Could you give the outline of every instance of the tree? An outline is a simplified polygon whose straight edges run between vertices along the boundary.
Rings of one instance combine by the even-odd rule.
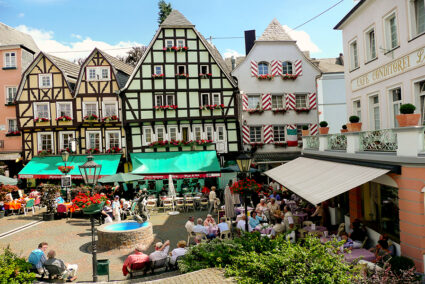
[[[78,66],[82,66],[83,62],[84,64],[85,58],[77,58],[79,59],[74,59],[74,63],[80,65]]]
[[[171,5],[170,3],[166,3],[164,0],[160,0],[158,3],[159,12],[158,15],[158,23],[161,24],[168,16],[171,13],[172,9]]]
[[[147,50],[147,46],[135,46],[137,47],[132,47],[130,51],[127,52],[127,56],[117,56],[118,59],[130,65],[135,66],[136,66],[137,63],[143,55],[146,50]]]

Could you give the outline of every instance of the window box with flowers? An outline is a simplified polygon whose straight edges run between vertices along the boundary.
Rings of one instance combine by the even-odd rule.
[[[203,110],[207,110],[207,109],[211,110],[220,109],[224,109],[225,105],[224,107],[224,104],[215,104],[213,105],[206,105],[200,106],[200,109]]]
[[[159,111],[170,110],[176,110],[178,108],[177,105],[166,105],[162,106],[155,106],[155,110]]]
[[[87,154],[99,154],[100,152],[101,151],[97,148],[90,148],[86,150]]]
[[[189,76],[189,74],[183,73],[178,73],[175,75],[177,79],[187,79]]]
[[[206,139],[203,139],[199,140],[195,140],[195,143],[193,143],[197,146],[208,146],[212,144],[214,142],[211,140]]]
[[[20,136],[21,134],[22,133],[18,130],[14,131],[10,131],[5,134],[5,136]]]
[[[65,174],[69,173],[73,168],[74,170],[74,166],[59,166],[58,169],[60,171],[64,174]]]
[[[60,150],[59,153],[61,154],[66,151],[67,152],[71,154],[73,154],[76,152],[71,149],[72,148],[67,147],[65,148]]]
[[[49,150],[42,150],[38,151],[38,156],[42,156],[40,157],[46,156],[54,154],[53,153],[51,149],[47,149]]]
[[[286,111],[286,109],[284,108],[273,108],[272,111],[274,113],[285,113]]]
[[[119,119],[117,115],[113,115],[111,116],[107,116],[102,118],[102,122],[117,122]]]
[[[35,119],[34,117],[34,122],[37,123],[48,122],[51,120],[48,118],[44,118],[36,117]]]
[[[262,75],[258,75],[257,78],[259,80],[271,80],[275,77],[273,75],[269,74],[266,74]]]
[[[298,108],[294,110],[298,113],[307,113],[311,110],[307,108]]]
[[[72,118],[69,116],[59,116],[61,117],[57,117],[56,120],[57,121],[59,122],[72,121]]]
[[[199,77],[202,79],[207,79],[212,77],[212,73],[208,73],[204,74],[202,73],[198,75],[200,76]]]
[[[299,75],[293,74],[283,74],[282,77],[283,80],[295,80],[298,76]]]
[[[106,153],[121,153],[122,151],[122,149],[116,146],[111,148],[107,150],[106,149]]]
[[[152,74],[152,78],[155,79],[163,79],[164,78],[164,74],[162,73],[160,74]]]
[[[259,113],[257,114],[262,113],[265,111],[261,108],[256,108],[254,109],[248,109],[247,112],[251,114],[254,114]]]
[[[264,145],[264,143],[260,142],[252,142],[254,143],[250,143],[251,147],[256,148],[262,148]]]
[[[98,121],[99,117],[97,115],[93,114],[89,115],[84,116],[84,121]]]
[[[275,147],[282,147],[286,148],[287,147],[287,143],[285,142],[276,142],[274,143]]]
[[[8,102],[4,105],[7,106],[14,106],[15,104],[15,102],[11,101]]]

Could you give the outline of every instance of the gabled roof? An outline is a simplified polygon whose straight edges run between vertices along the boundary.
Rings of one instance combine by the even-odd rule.
[[[106,53],[100,50],[99,51],[109,62],[114,67],[118,70],[128,75],[131,75],[134,69],[134,67],[122,61],[117,58]]]
[[[228,69],[233,71],[235,68],[245,60],[245,56],[239,56],[235,58],[235,65],[233,69],[232,66],[232,57],[229,57],[225,58],[225,63]]]
[[[340,28],[351,16],[353,14],[367,1],[365,0],[360,0],[360,2],[355,5],[344,17],[334,28],[336,30]]]
[[[0,23],[0,46],[16,45],[20,45],[24,46],[35,53],[37,53],[40,51],[36,44],[31,36],[25,33],[19,31],[9,26],[2,23]]]
[[[190,21],[177,10],[172,10],[170,14],[168,16],[160,25],[160,27],[167,27],[186,26],[192,27],[194,26]]]
[[[274,18],[257,41],[293,41],[293,40],[286,32],[283,28],[282,26],[276,18]]]
[[[323,58],[319,59],[312,59],[311,61],[320,69],[322,73],[344,73],[344,67],[345,66],[338,64],[338,58]]]

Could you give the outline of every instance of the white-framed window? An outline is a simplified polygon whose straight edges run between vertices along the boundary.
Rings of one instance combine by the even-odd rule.
[[[86,134],[86,140],[87,138],[86,145],[86,149],[99,149],[100,151],[102,150],[101,131],[87,131]]]
[[[260,62],[258,65],[258,75],[265,75],[269,74],[269,64],[266,62]]]
[[[167,94],[166,97],[166,105],[174,105],[176,104],[175,99],[175,95],[171,94]]]
[[[44,151],[42,150],[48,151],[50,150],[53,154],[54,152],[54,142],[53,133],[51,132],[39,132],[38,134],[37,132],[38,151]]]
[[[260,126],[250,126],[249,131],[250,129],[250,142],[253,143],[261,143],[262,141],[262,127]]]
[[[193,128],[194,140],[201,140],[202,138],[202,127],[200,126],[194,126]]]
[[[89,116],[94,115],[98,116],[98,107],[97,102],[83,102],[83,116]]]
[[[167,45],[164,45],[168,48],[170,48],[174,46],[174,40],[170,39],[166,39],[168,40],[165,40],[165,44]]]
[[[185,141],[188,141],[192,139],[191,137],[191,133],[189,125],[181,125],[180,127],[181,139]]]
[[[7,131],[9,132],[13,132],[18,131],[17,123],[17,119],[7,119],[7,124],[8,126]]]
[[[414,37],[421,34],[425,32],[425,10],[424,3],[425,5],[425,0],[410,0],[409,5],[411,23],[412,37]]]
[[[225,126],[221,125],[217,125],[216,128],[216,141],[220,142],[225,141],[226,141],[226,135]]]
[[[202,106],[209,105],[210,103],[210,94],[208,93],[202,93],[201,96],[201,104]]]
[[[400,107],[402,103],[402,97],[401,88],[399,87],[397,87],[390,90],[389,91],[389,96],[391,104],[391,110],[393,123],[393,127],[399,127],[398,122],[396,118],[396,116],[400,114]]]
[[[248,95],[248,108],[250,109],[254,109],[261,108],[261,96],[259,95]]]
[[[397,19],[396,14],[396,13],[394,12],[388,16],[384,19],[385,35],[386,48],[387,50],[391,50],[397,47],[398,45]]]
[[[161,126],[160,127],[156,127],[156,140],[158,141],[162,141],[166,140],[166,137],[165,128]]]
[[[110,68],[107,66],[91,66],[87,67],[86,68],[86,80],[89,81],[106,81],[110,80]]]
[[[420,109],[422,125],[425,125],[425,80],[423,80],[416,83],[415,84],[415,92],[416,94],[417,92],[420,103]]]
[[[41,102],[39,103],[34,103],[34,117],[37,118],[45,118],[50,119],[50,114],[49,103],[45,102]]]
[[[148,145],[153,142],[154,138],[153,137],[153,132],[151,127],[144,127],[143,130],[143,143],[144,145]]]
[[[169,139],[167,140],[178,140],[179,138],[178,127],[176,126],[169,126],[168,129],[168,137]]]
[[[186,66],[184,65],[178,65],[177,68],[177,74],[186,74]]]
[[[201,65],[200,68],[200,74],[208,74],[209,72],[208,73],[209,69],[209,66],[207,65]]]
[[[215,105],[220,105],[221,103],[221,94],[219,93],[213,93],[212,96],[212,104]]]
[[[275,109],[279,109],[284,108],[285,104],[284,103],[284,96],[282,95],[272,95],[272,108]]]
[[[68,148],[72,150],[72,142],[74,139],[74,132],[72,131],[60,131],[59,134],[60,150],[64,150],[67,148]]]
[[[284,61],[283,63],[282,61],[282,73],[285,74],[293,74],[293,67],[292,62],[288,61]]]
[[[375,34],[375,30],[376,29],[372,28],[365,32],[366,53],[366,57],[367,61],[369,61],[376,58],[376,47]]]
[[[273,125],[274,142],[285,142],[285,126],[283,125],[275,125],[274,127]]]
[[[358,116],[361,122],[361,104],[360,100],[356,100],[354,101],[353,102],[353,115]]]
[[[297,109],[302,108],[307,108],[307,94],[296,94],[295,97],[296,103],[296,107]]]
[[[16,56],[16,52],[5,52],[4,55],[4,61],[3,67],[6,68],[15,68],[17,67]]]
[[[183,39],[178,39],[176,40],[177,42],[176,46],[181,48],[182,47],[186,46],[185,45],[185,40]]]
[[[119,130],[115,130],[117,131],[107,131],[105,132],[106,136],[106,149],[111,149],[115,147],[121,148],[121,134]]]
[[[379,101],[379,97],[378,95],[374,95],[370,97],[371,115],[372,120],[371,121],[371,128],[374,130],[379,130],[380,128],[380,114]]]
[[[52,88],[52,74],[40,74],[38,75],[39,83],[39,88]]]
[[[6,87],[6,102],[4,103],[8,104],[13,103],[16,95],[17,89],[17,87]]]
[[[163,66],[161,65],[155,65],[154,68],[154,73],[155,75],[159,75],[163,74]]]
[[[208,125],[206,126],[205,127],[205,139],[209,140],[213,140],[214,138],[214,131],[213,126],[209,125]]]
[[[58,102],[57,105],[57,117],[66,116],[73,117],[72,114],[72,102]]]
[[[350,48],[350,64],[351,70],[353,70],[359,67],[358,52],[358,48],[356,39],[349,44]]]
[[[103,104],[103,116],[106,117],[114,116],[118,116],[118,102],[112,102],[104,101]]]
[[[163,103],[163,95],[155,95],[155,106],[161,106],[165,105]]]

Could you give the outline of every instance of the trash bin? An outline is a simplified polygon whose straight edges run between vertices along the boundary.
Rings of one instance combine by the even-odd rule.
[[[101,259],[97,260],[97,272],[98,276],[107,275],[108,277],[108,283],[109,281],[109,260],[107,259]]]

